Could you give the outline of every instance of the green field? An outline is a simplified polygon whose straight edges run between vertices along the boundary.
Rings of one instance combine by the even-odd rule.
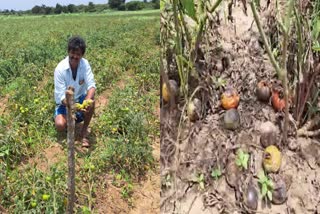
[[[97,98],[106,91],[110,91],[107,104],[96,114],[90,127],[95,144],[90,151],[77,153],[76,184],[76,211],[86,213],[95,212],[94,208],[96,187],[100,185],[101,176],[109,174],[122,181],[120,185],[122,196],[130,201],[133,182],[141,177],[154,166],[150,136],[159,135],[159,122],[153,112],[158,100],[160,27],[159,18],[160,11],[154,11],[126,12],[116,12],[104,14],[84,14],[10,17],[0,16],[0,159],[0,212],[3,207],[8,213],[64,213],[67,194],[67,153],[66,140],[62,137],[64,155],[48,169],[44,170],[34,165],[36,158],[57,143],[62,136],[54,130],[53,115],[55,105],[53,95],[53,75],[55,67],[67,54],[67,39],[73,35],[80,35],[86,40],[87,50],[84,58],[88,59],[94,73],[97,87]],[[119,80],[123,82],[124,87],[118,87]]]

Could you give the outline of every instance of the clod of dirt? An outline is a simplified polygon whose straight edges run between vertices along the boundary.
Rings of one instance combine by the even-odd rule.
[[[251,210],[257,210],[258,206],[258,202],[259,198],[258,196],[258,192],[253,183],[252,180],[251,180],[248,185],[244,196],[244,203],[248,209],[249,208]]]
[[[273,176],[273,181],[274,185],[272,193],[272,203],[277,205],[282,204],[287,200],[288,194],[287,196],[289,185],[288,187],[283,177],[279,176]]]
[[[276,133],[276,127],[272,122],[268,121],[261,124],[260,129],[261,134],[260,141],[261,145],[265,148],[271,145],[275,145],[276,143],[277,138]]]
[[[179,90],[177,82],[174,80],[169,80],[170,90],[171,93],[169,93],[168,87],[165,82],[162,86],[162,95],[165,102],[169,102],[171,98],[171,96],[175,96],[176,97],[178,93],[178,89]]]
[[[271,94],[270,88],[269,88],[268,84],[264,81],[260,81],[257,86],[256,93],[258,100],[265,102],[269,101]]]
[[[303,138],[298,138],[297,142],[300,145],[301,155],[308,163],[311,169],[315,169],[317,164],[320,165],[320,144],[318,141],[314,140],[307,139]]]
[[[272,145],[270,146],[269,146],[265,149],[264,154],[263,164],[264,168],[267,172],[271,172],[275,173],[276,172],[280,169],[282,158],[281,152],[280,152],[276,146]]]
[[[230,130],[234,130],[238,128],[240,124],[240,116],[237,110],[235,109],[231,109],[227,110],[224,116],[224,126],[225,128]]]
[[[233,155],[232,154],[228,161],[228,163],[226,167],[226,180],[229,185],[230,186],[234,188],[235,187],[238,185],[238,181],[241,175],[241,171],[239,167],[236,164],[235,160],[235,156]]]
[[[216,65],[217,70],[219,73],[223,72],[224,68],[222,62],[220,61],[218,61]]]
[[[197,98],[196,97],[193,101],[189,102],[187,110],[187,112],[189,120],[193,122],[199,119],[201,114],[201,101]]]
[[[229,109],[236,108],[237,108],[240,100],[240,97],[237,91],[233,88],[227,88],[227,89],[221,96],[221,101],[222,107],[227,110]]]
[[[297,144],[297,139],[295,138],[289,138],[288,141],[288,148],[292,151],[296,151],[299,147],[298,142]]]

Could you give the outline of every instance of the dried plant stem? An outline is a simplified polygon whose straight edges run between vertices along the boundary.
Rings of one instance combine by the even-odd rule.
[[[251,1],[250,4],[251,8],[253,13],[254,19],[258,28],[259,32],[261,36],[267,52],[269,58],[276,72],[279,77],[282,77],[282,72],[272,53],[270,46],[266,38],[266,36],[262,28],[262,26],[260,22],[260,19],[258,15],[253,1]]]
[[[320,128],[319,130],[309,131],[298,132],[298,136],[302,136],[311,137],[319,136],[320,134]]]
[[[185,98],[187,97],[187,87],[185,87],[187,83],[187,77],[185,73],[184,74],[183,63],[182,57],[183,58],[182,39],[180,28],[178,13],[178,0],[173,0],[173,5],[172,3],[173,8],[174,20],[174,25],[176,33],[175,42],[175,49],[176,55],[175,60],[176,58],[177,67],[180,79],[181,85],[180,85],[182,93]],[[181,17],[182,19],[184,18],[182,17]]]
[[[261,25],[259,15],[258,17],[257,11],[254,4],[254,1],[250,1],[250,5],[253,13],[254,19],[256,23],[264,44],[268,55],[271,62],[273,66],[276,71],[279,78],[282,81],[284,89],[285,109],[285,122],[283,136],[284,134],[284,143],[287,143],[287,135],[289,114],[288,97],[288,83],[286,67],[286,57],[287,47],[288,33],[288,28],[283,27],[286,32],[283,33],[285,34],[283,43],[284,45],[283,50],[283,54],[282,69],[280,68],[273,55],[269,44],[266,38],[266,36],[263,30]],[[287,16],[291,15],[287,12]]]
[[[303,83],[303,72],[302,68],[303,62],[303,45],[302,30],[303,32],[301,21],[302,21],[301,18],[298,13],[296,8],[294,6],[294,12],[296,20],[297,33],[298,43],[297,62],[297,82],[296,89],[295,106],[296,106],[294,114],[295,119],[299,122],[298,117],[299,110],[301,107],[300,102],[301,104],[301,90]]]
[[[313,83],[317,75],[320,74],[320,62],[316,67],[314,71],[308,84],[307,90],[305,95],[302,99],[302,103],[300,111],[299,110],[298,115],[297,122],[298,120],[298,125],[300,125],[300,122],[301,118],[304,108],[305,105],[307,101],[307,97],[308,98],[311,91],[311,89],[313,85],[312,83]]]
[[[208,13],[213,13],[215,11],[222,1],[223,0],[217,0],[215,4],[212,7],[208,8],[207,7],[207,12],[200,21],[198,31],[197,36],[195,40],[195,45],[194,54],[192,58],[194,63],[196,59],[196,54],[198,49],[200,45],[200,43],[202,36],[204,30],[203,29],[205,25],[206,21],[208,17]]]
[[[316,117],[309,121],[301,128],[297,131],[297,136],[307,136],[311,137],[312,136],[316,136],[320,134],[320,130],[310,131],[310,129],[311,129],[320,123],[320,116],[319,116],[317,117]]]

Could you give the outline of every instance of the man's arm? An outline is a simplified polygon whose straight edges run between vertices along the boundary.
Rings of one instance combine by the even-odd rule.
[[[55,91],[54,89],[55,95],[55,100],[56,104],[61,104],[66,105],[65,93],[66,87],[66,86],[62,72],[56,69],[54,73],[54,81]]]
[[[87,95],[85,99],[92,99],[93,101],[94,97],[96,88],[93,72],[92,72],[90,64],[87,61],[86,66],[86,70],[85,81],[87,85]]]
[[[95,93],[95,88],[93,87],[91,87],[87,92],[86,98],[84,99],[92,99],[93,101]]]

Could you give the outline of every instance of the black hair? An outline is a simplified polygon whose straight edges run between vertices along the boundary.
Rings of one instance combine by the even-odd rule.
[[[83,55],[84,55],[84,54],[86,50],[86,45],[84,40],[79,36],[74,36],[70,38],[68,42],[68,52],[72,51],[70,50],[75,50],[80,49]]]

